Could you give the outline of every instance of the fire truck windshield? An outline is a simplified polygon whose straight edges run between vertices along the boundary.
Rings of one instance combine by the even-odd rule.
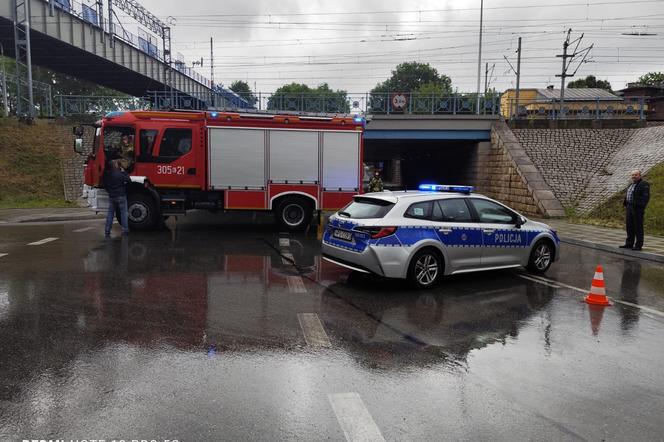
[[[134,161],[134,142],[135,132],[133,127],[105,126],[103,136],[103,146],[106,159],[109,160],[120,159],[122,168],[130,172],[133,167]]]

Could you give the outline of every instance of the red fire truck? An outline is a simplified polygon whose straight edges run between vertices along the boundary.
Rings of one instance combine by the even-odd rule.
[[[228,210],[273,210],[280,225],[287,230],[300,230],[309,224],[315,211],[340,208],[350,201],[352,196],[361,191],[363,134],[363,119],[341,116],[328,117],[296,115],[250,114],[211,111],[201,112],[179,111],[128,111],[110,113],[95,125],[94,147],[86,162],[84,172],[84,194],[93,209],[100,211],[107,207],[109,197],[101,187],[101,177],[109,159],[120,157],[132,181],[128,189],[129,222],[132,229],[151,229],[167,216],[185,214],[189,209]],[[75,151],[82,153],[82,127],[75,127]]]

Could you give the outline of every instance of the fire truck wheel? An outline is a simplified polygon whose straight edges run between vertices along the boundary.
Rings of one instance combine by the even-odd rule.
[[[276,210],[276,215],[278,222],[282,228],[292,231],[303,230],[311,222],[312,210],[311,204],[302,198],[290,197],[291,198],[286,198],[279,203]]]
[[[147,195],[139,193],[129,195],[128,200],[128,216],[130,229],[139,230],[145,230],[153,228],[156,224],[157,219],[157,209],[153,198]]]

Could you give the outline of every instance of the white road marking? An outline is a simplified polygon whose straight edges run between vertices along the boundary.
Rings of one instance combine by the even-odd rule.
[[[74,230],[73,231],[73,232],[78,233],[87,231],[92,229],[96,227],[84,227],[86,228],[82,228]]]
[[[561,287],[570,289],[586,295],[590,293],[590,289],[583,289],[556,281],[551,279],[533,275],[516,275],[522,278],[545,285],[557,288],[561,288]],[[646,312],[662,317],[664,317],[664,312],[662,312],[653,308],[624,301],[607,296],[608,299],[615,303],[617,303],[640,309]],[[560,287],[555,287],[556,285]]]
[[[288,238],[279,238],[279,247],[289,247],[290,245],[290,239]]]
[[[0,258],[8,255],[8,253],[0,253]]]
[[[302,277],[298,276],[287,276],[287,281],[290,292],[295,293],[306,293],[307,291],[303,281]]]
[[[298,319],[307,345],[314,347],[331,347],[331,343],[316,313],[298,313]]]
[[[344,433],[346,440],[350,442],[356,442],[385,441],[378,427],[367,409],[358,393],[352,392],[346,393],[330,394],[328,397],[338,421]]]
[[[664,312],[659,311],[655,309],[649,307],[631,303],[626,301],[619,300],[614,298],[608,297],[611,301],[632,307],[638,308],[646,312],[657,315],[661,317],[664,317]]]
[[[50,237],[48,238],[42,239],[42,240],[30,243],[27,245],[41,245],[54,241],[58,239],[57,237]]]
[[[527,275],[518,275],[520,278],[528,280],[534,282],[540,283],[546,285],[550,287],[557,288],[561,288],[561,286],[548,283],[534,278]]]
[[[295,261],[293,255],[290,253],[285,253],[283,252],[281,253],[282,257],[282,263],[285,264],[293,264]]]
[[[590,289],[584,289],[573,286],[554,280],[540,276],[538,276],[532,275],[531,277],[542,282],[545,282],[554,283],[562,287],[570,289],[587,295],[590,291]]]

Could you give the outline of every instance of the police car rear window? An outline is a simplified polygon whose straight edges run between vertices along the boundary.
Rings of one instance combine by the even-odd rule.
[[[394,203],[379,199],[357,197],[351,203],[338,212],[340,216],[349,218],[360,219],[365,219],[382,218],[394,207]]]

